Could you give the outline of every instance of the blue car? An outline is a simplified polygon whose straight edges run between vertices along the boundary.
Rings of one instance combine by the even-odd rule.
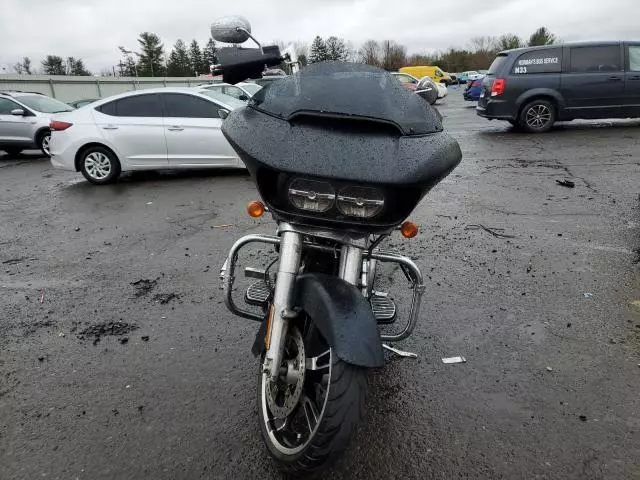
[[[469,83],[463,94],[464,99],[468,101],[478,101],[482,92],[482,77]]]

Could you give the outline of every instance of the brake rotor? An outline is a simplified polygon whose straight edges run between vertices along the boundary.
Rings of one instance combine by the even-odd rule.
[[[289,347],[285,349],[285,353],[294,351],[294,356],[286,356],[283,363],[286,367],[287,371],[285,375],[275,379],[267,379],[265,386],[267,404],[274,418],[283,419],[287,418],[294,410],[298,404],[302,393],[305,377],[305,350],[302,336],[299,330],[295,327],[289,328],[289,335],[287,341]]]

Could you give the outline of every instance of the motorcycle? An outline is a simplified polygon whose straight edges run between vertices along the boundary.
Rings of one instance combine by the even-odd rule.
[[[456,141],[443,132],[440,116],[423,100],[404,88],[386,72],[372,66],[344,63],[322,63],[309,66],[262,88],[245,107],[227,114],[221,129],[253,178],[262,200],[249,203],[247,213],[256,219],[269,212],[277,225],[276,235],[251,234],[235,241],[221,270],[225,303],[232,313],[260,324],[251,350],[260,360],[257,375],[257,402],[260,428],[266,447],[281,469],[290,474],[310,474],[325,466],[344,451],[363,413],[368,370],[385,366],[384,349],[403,355],[412,355],[387,345],[408,338],[416,325],[425,284],[420,270],[410,258],[379,248],[382,241],[398,230],[405,239],[418,235],[418,226],[406,219],[425,195],[460,163],[462,153]],[[290,55],[283,57],[277,47],[261,46],[251,33],[251,27],[243,17],[224,17],[212,25],[212,38],[237,46],[219,49],[217,68],[230,83],[260,76],[264,68],[284,63],[295,64]],[[247,268],[244,274],[256,281],[247,288],[242,305],[233,296],[239,253],[250,244],[273,245],[279,258],[267,269]],[[408,316],[399,323],[396,304],[386,293],[376,290],[376,272],[382,263],[399,265],[413,293]],[[397,331],[381,333],[379,325],[400,325]],[[258,48],[238,47],[251,38]]]

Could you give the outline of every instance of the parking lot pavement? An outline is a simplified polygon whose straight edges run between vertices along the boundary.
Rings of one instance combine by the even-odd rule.
[[[532,136],[510,131],[507,124],[483,120],[453,91],[440,107],[448,131],[459,140],[465,157],[461,166],[423,201],[412,217],[422,225],[421,235],[412,241],[392,240],[392,245],[417,259],[429,281],[417,333],[401,347],[418,353],[418,360],[396,359],[371,375],[366,418],[348,452],[326,478],[471,478],[610,479],[637,478],[640,467],[640,342],[639,225],[640,121],[580,122],[561,125],[546,135]],[[16,159],[0,158],[0,463],[3,479],[93,479],[278,478],[259,437],[255,404],[256,362],[249,352],[256,325],[231,316],[223,307],[218,284],[219,267],[234,239],[249,232],[273,232],[273,225],[265,219],[255,223],[243,214],[244,205],[257,195],[245,172],[170,173],[133,175],[110,187],[93,187],[77,175],[53,170],[45,159],[25,156]],[[468,363],[444,365],[440,358],[463,354]],[[568,179],[575,188],[557,184]]]

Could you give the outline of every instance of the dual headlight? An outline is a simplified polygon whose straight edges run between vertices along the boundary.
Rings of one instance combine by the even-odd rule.
[[[327,212],[335,205],[342,215],[359,218],[372,218],[379,214],[384,206],[384,197],[382,192],[376,188],[357,186],[347,186],[340,189],[337,194],[333,186],[327,182],[299,178],[292,181],[289,186],[288,195],[290,203],[296,208],[310,212],[321,213]]]

